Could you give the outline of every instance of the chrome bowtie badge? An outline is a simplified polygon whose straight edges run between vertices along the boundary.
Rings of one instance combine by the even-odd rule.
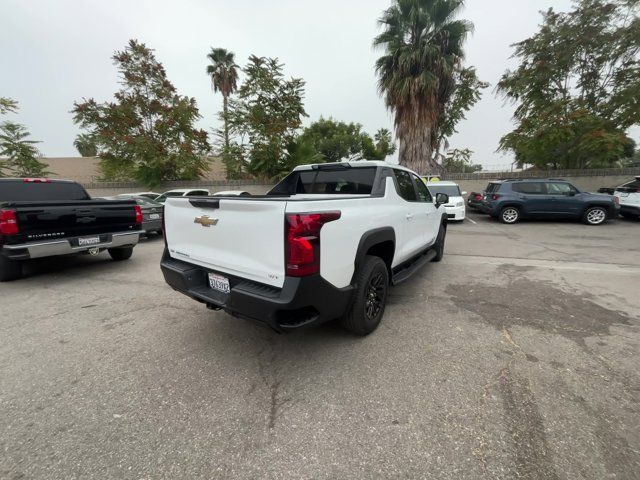
[[[194,219],[194,223],[197,223],[204,227],[208,227],[217,225],[219,219],[211,218],[206,215],[202,215],[204,216],[197,217]]]

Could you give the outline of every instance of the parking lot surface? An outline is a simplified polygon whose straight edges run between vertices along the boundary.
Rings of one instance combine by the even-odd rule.
[[[31,265],[26,279],[0,285],[0,478],[120,478],[133,479],[196,478],[409,478],[638,479],[640,470],[640,223],[618,220],[597,228],[575,223],[525,222],[508,227],[473,213],[463,224],[450,225],[444,261],[426,266],[416,277],[393,289],[382,326],[367,338],[354,337],[332,324],[284,335],[206,308],[166,287],[158,265],[164,242],[158,237],[142,241],[129,262],[113,263],[106,255],[48,260]]]

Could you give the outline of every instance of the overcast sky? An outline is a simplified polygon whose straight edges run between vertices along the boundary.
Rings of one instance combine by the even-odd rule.
[[[370,45],[378,30],[377,20],[391,0],[225,0],[139,1],[1,0],[0,11],[4,26],[0,30],[0,95],[19,100],[20,112],[10,117],[28,126],[35,140],[41,140],[40,149],[47,156],[77,156],[72,143],[79,130],[73,123],[70,111],[75,100],[92,97],[99,101],[109,100],[118,87],[116,72],[110,58],[115,50],[121,50],[130,38],[136,38],[152,48],[180,93],[195,97],[202,116],[200,126],[208,130],[217,125],[216,113],[221,107],[221,96],[213,95],[205,70],[209,47],[224,47],[236,53],[237,63],[244,65],[249,55],[276,56],[286,65],[286,74],[306,79],[307,123],[322,116],[361,123],[371,135],[380,127],[392,128],[392,119],[377,92],[373,65],[378,54]],[[571,0],[468,0],[462,16],[475,23],[475,33],[468,39],[466,63],[477,67],[480,78],[491,83],[481,100],[459,126],[459,133],[450,141],[453,148],[469,148],[474,151],[473,161],[489,167],[510,164],[510,157],[495,152],[499,138],[511,128],[512,107],[495,96],[494,87],[501,74],[510,66],[511,44],[535,33],[540,20],[539,11],[552,6],[559,10],[568,10]]]

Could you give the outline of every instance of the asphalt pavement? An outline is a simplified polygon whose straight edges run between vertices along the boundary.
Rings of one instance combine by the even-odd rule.
[[[640,223],[620,220],[596,228],[574,223],[528,222],[507,226],[472,213],[465,223],[450,225],[444,261],[428,265],[409,281],[393,289],[383,323],[373,335],[358,339],[332,324],[284,335],[206,308],[166,287],[158,265],[164,242],[158,237],[142,241],[129,262],[113,263],[106,254],[33,262],[23,280],[0,285],[0,479],[227,479],[231,478],[318,479],[416,478],[459,479],[639,479],[640,472]]]

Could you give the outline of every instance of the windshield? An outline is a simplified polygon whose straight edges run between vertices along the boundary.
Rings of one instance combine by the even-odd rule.
[[[443,193],[451,197],[457,197],[461,196],[459,186],[455,185],[440,185],[429,183],[427,186],[433,196],[439,193]]]

